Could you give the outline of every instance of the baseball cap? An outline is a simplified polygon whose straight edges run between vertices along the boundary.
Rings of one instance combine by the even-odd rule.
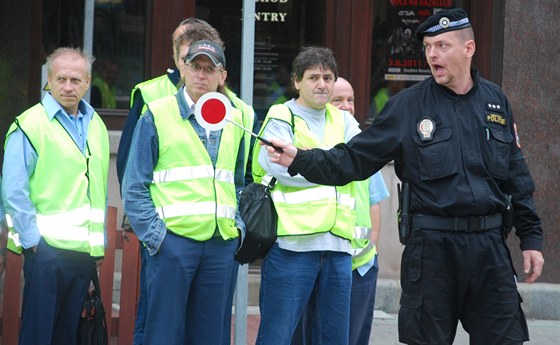
[[[225,67],[225,56],[223,50],[220,45],[212,41],[208,40],[200,40],[192,43],[189,48],[188,53],[185,59],[186,63],[187,62],[191,61],[200,55],[205,55],[210,58],[214,65],[218,67],[221,66]]]

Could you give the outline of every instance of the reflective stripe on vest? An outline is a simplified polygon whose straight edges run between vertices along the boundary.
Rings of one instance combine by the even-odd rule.
[[[227,183],[234,183],[234,176],[233,172],[221,169],[214,170],[212,166],[199,166],[197,167],[182,167],[159,171],[155,171],[153,174],[153,179],[152,183],[159,183],[201,178],[208,177],[212,177],[219,181]]]
[[[19,240],[19,234],[14,231],[13,227],[13,223],[10,215],[6,213],[6,222],[9,230],[8,234],[7,249],[13,252],[18,255],[21,254],[23,249]]]
[[[83,207],[59,214],[43,215],[37,214],[37,225],[42,236],[57,241],[89,242],[90,245],[95,246],[104,245],[104,233],[89,233],[89,224],[94,223],[103,224],[105,215],[103,210],[90,209],[89,207]]]
[[[8,132],[7,139],[18,127],[24,133],[37,153],[38,158],[34,173],[29,179],[30,199],[35,207],[37,226],[42,237],[50,245],[57,248],[88,253],[92,256],[99,257],[104,256],[104,227],[109,159],[109,142],[106,127],[95,112],[88,128],[87,151],[84,156],[61,124],[55,119],[49,119],[42,105],[38,104],[17,117]],[[17,238],[13,236],[9,248],[17,253],[21,251],[16,242]],[[64,167],[59,169],[52,167]]]
[[[239,146],[244,133],[235,126],[227,126],[222,130],[218,155],[215,169],[205,148],[188,119],[182,119],[176,96],[169,96],[151,102],[148,106],[153,114],[159,140],[159,157],[153,175],[153,179],[150,191],[157,212],[169,230],[181,236],[203,241],[212,237],[217,226],[223,239],[230,239],[239,236],[235,225],[235,217],[237,206],[234,178],[234,173]],[[233,108],[233,121],[240,121],[240,113]]]
[[[355,197],[353,184],[338,187],[328,186],[296,187],[286,186],[278,182],[272,194],[273,199],[278,215],[278,236],[301,235],[328,232],[351,241],[355,220]],[[306,123],[301,117],[294,115],[294,145],[301,147],[331,147],[344,141],[344,121],[342,113],[336,108],[328,104],[326,112],[324,142],[320,141],[309,129]],[[287,105],[275,105],[270,108],[260,132],[261,136],[270,119],[281,120],[291,125],[293,120]],[[253,175],[256,182],[260,182],[266,173],[257,160],[262,146],[256,143],[254,147],[253,162]]]
[[[370,240],[371,236],[372,228],[370,209],[370,201],[369,197],[370,179],[352,182],[356,185],[356,225],[354,231],[354,237],[352,240],[352,270],[367,263],[375,256],[376,252],[374,243]]]
[[[352,250],[353,260],[358,258],[358,257],[365,252],[363,251],[370,246],[371,241],[369,240],[371,235],[371,229],[366,227],[356,226],[354,229],[354,237],[352,241],[353,246]]]
[[[355,248],[352,249],[352,270],[353,270],[364,265],[372,259],[374,258],[377,253],[375,244],[371,241],[368,241],[366,247],[357,249]]]
[[[161,219],[185,216],[191,216],[204,214],[207,215],[212,215],[216,214],[217,217],[232,219],[235,219],[236,210],[237,209],[225,206],[217,206],[215,202],[201,202],[197,203],[187,203],[156,207],[156,211]]]
[[[332,198],[336,199],[337,203],[350,208],[355,208],[355,198],[348,194],[339,194],[334,187],[328,186],[318,186],[292,192],[273,191],[272,195],[274,202],[292,204],[299,204],[323,200],[321,199]]]

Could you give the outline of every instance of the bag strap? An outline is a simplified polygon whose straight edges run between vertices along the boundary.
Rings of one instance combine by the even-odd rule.
[[[273,190],[274,187],[277,181],[276,177],[273,176],[267,186],[267,190],[269,191]]]
[[[283,104],[280,105],[276,105],[284,107],[289,113],[290,115],[290,123],[289,123],[293,134],[295,134],[295,124],[294,115],[291,109],[287,105]],[[285,118],[287,114],[285,111],[284,111],[282,115],[282,118],[278,118],[286,122],[287,122]]]
[[[97,269],[97,268],[94,264],[94,268],[93,270],[91,279],[94,285],[95,290],[101,298],[101,293],[99,279]]]
[[[291,109],[287,106],[286,106],[288,109],[290,113],[291,117],[291,121],[290,126],[291,124],[292,133],[295,134],[295,130],[294,115]]]

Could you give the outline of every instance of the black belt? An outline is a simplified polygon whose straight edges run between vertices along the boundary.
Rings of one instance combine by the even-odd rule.
[[[502,226],[502,214],[496,214],[485,216],[453,217],[447,217],[428,215],[416,214],[412,216],[412,228],[419,228],[439,230],[458,231],[464,231],[468,232],[481,231],[497,228]]]

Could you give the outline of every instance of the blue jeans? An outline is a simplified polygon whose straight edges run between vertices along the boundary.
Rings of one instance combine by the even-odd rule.
[[[357,270],[352,270],[352,281],[350,311],[350,320],[349,345],[368,345],[372,328],[377,280],[378,274],[378,260],[376,255],[374,262],[374,266],[362,277]],[[310,345],[318,343],[313,337],[314,332],[312,328],[313,322],[313,312],[315,304],[316,293],[313,291],[311,298],[298,324],[292,339],[291,345]]]
[[[351,279],[351,255],[346,253],[326,251],[302,252],[294,252],[282,249],[275,244],[264,259],[261,270],[260,305],[261,320],[256,345],[289,345],[296,326],[309,300],[314,288],[316,288],[316,295],[314,315],[313,335],[322,345],[347,345],[349,340],[349,314]]]

